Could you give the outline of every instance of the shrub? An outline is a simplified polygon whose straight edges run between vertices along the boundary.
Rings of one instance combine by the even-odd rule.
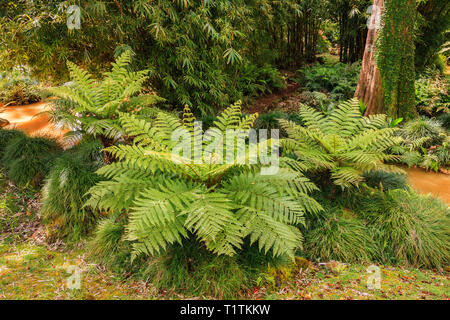
[[[112,215],[100,221],[97,226],[93,237],[89,242],[88,246],[90,255],[99,263],[106,266],[117,273],[121,273],[125,271],[130,271],[134,265],[131,262],[131,252],[132,250],[130,242],[122,240],[125,234],[126,220],[123,216],[115,214],[117,215]]]
[[[415,90],[416,106],[419,112],[428,116],[437,116],[441,114],[448,114],[449,112],[450,103],[449,94],[450,84],[448,79],[438,74],[432,73],[422,75],[415,83]]]
[[[263,94],[270,93],[274,90],[283,88],[285,85],[284,80],[279,71],[275,68],[268,65],[260,66],[254,64],[246,63],[240,70],[239,78],[238,78],[236,86],[237,90],[242,93],[243,96],[248,97],[252,97]]]
[[[428,148],[435,145],[440,145],[446,139],[447,135],[441,124],[438,120],[423,117],[419,117],[419,118],[406,122],[400,131],[400,134],[405,140],[404,144],[414,150],[420,147]]]
[[[33,80],[27,75],[25,70],[14,70],[8,74],[4,73],[0,73],[0,102],[4,105],[24,105],[40,101],[41,99],[40,95],[40,91],[37,86],[37,82]]]
[[[383,190],[404,189],[408,189],[407,178],[407,174],[392,173],[381,171],[372,171],[364,174],[363,176],[366,183],[369,187],[376,188]]]
[[[401,139],[393,135],[397,129],[393,128],[387,128],[386,115],[378,115],[367,117],[363,117],[360,111],[358,100],[354,99],[347,102],[343,102],[326,116],[308,106],[302,105],[299,112],[300,117],[305,126],[304,127],[288,121],[280,120],[288,134],[289,138],[283,140],[284,151],[295,153],[299,164],[307,170],[311,172],[319,173],[324,180],[324,184],[328,185],[331,179],[333,184],[339,186],[344,189],[353,186],[358,186],[364,179],[363,174],[372,170],[393,171],[399,171],[399,169],[383,162],[395,160],[399,157],[390,154],[390,148],[400,143]]]
[[[11,129],[13,130],[0,129],[0,165],[2,164],[2,160],[3,154],[10,141],[11,141],[15,138],[25,138],[26,136],[24,132],[19,130]]]
[[[87,234],[94,227],[97,216],[89,209],[83,207],[86,200],[86,192],[100,180],[99,176],[94,172],[103,164],[102,159],[102,148],[100,143],[96,142],[87,142],[79,145],[72,149],[67,151],[60,157],[56,161],[49,173],[42,191],[41,210],[43,216],[46,222],[53,226],[55,230],[51,230],[51,236],[65,237],[70,240],[77,240],[82,236]]]
[[[393,152],[401,155],[401,161],[409,166],[420,166],[428,170],[438,171],[440,167],[445,167],[449,165],[448,158],[448,135],[445,129],[442,127],[440,122],[434,119],[429,119],[421,116],[420,118],[407,122],[403,128],[399,131],[400,135],[404,139],[402,144],[393,148]]]
[[[325,94],[321,92],[315,91],[313,92],[305,91],[301,93],[300,98],[300,102],[307,105],[315,108],[324,113],[328,113],[328,111],[330,111],[333,106],[333,102],[330,101],[329,97]]]
[[[279,111],[273,111],[275,112],[264,113],[259,116],[255,123],[255,129],[280,129],[279,119],[285,118],[285,114]]]
[[[208,296],[223,299],[229,299],[236,298],[243,295],[242,290],[248,289],[254,282],[252,275],[246,268],[239,264],[237,257],[221,256],[213,255],[202,245],[195,241],[189,240],[183,242],[183,246],[175,245],[169,247],[165,254],[151,259],[147,266],[142,272],[145,278],[151,279],[152,283],[159,288],[169,290],[177,290],[177,292],[189,292],[190,295],[199,296]]]
[[[323,213],[320,216],[305,233],[305,242],[304,251],[309,258],[321,261],[327,261],[334,260],[347,263],[358,262],[370,262],[375,260],[377,256],[377,247],[371,233],[361,219],[356,215],[337,207]]]
[[[31,104],[37,102],[41,100],[40,93],[39,89],[35,86],[23,82],[19,82],[15,84],[5,87],[1,90],[0,97],[0,102],[4,105],[24,105]]]
[[[237,161],[231,164],[220,164],[214,160],[218,153],[204,154],[205,164],[192,164],[190,159],[180,157],[179,161],[172,161],[172,149],[176,142],[171,141],[172,132],[185,128],[193,136],[193,116],[187,107],[182,122],[170,114],[160,113],[152,123],[128,114],[122,114],[120,120],[123,128],[129,136],[135,137],[135,144],[115,146],[107,149],[121,161],[101,168],[97,173],[112,180],[100,182],[90,190],[91,197],[87,204],[95,208],[117,214],[125,210],[128,216],[126,240],[132,242],[132,257],[158,254],[174,243],[182,244],[182,239],[196,237],[212,254],[233,256],[241,250],[244,239],[251,239],[252,244],[257,243],[262,254],[283,255],[293,257],[295,251],[301,244],[301,235],[296,226],[303,223],[305,212],[318,212],[322,207],[307,194],[317,188],[297,170],[286,168],[281,169],[277,175],[260,175],[259,165],[241,164]],[[214,123],[216,132],[223,133],[230,129],[241,128],[245,136],[257,116],[242,116],[240,103],[225,110]]]
[[[421,196],[407,190],[394,190],[384,193],[376,192],[359,196],[352,201],[358,208],[359,213],[375,231],[374,237],[384,254],[383,261],[408,265],[416,267],[439,268],[448,265],[450,257],[450,233],[448,228],[450,221],[450,212],[448,206],[440,201],[429,196]]]
[[[24,186],[30,184],[34,186],[38,186],[49,170],[53,162],[58,155],[61,149],[56,140],[52,138],[40,137],[30,137],[20,134],[15,138],[10,140],[3,154],[2,162],[6,168],[8,176],[13,182],[20,186]]]
[[[315,65],[302,71],[303,76],[302,83],[307,90],[312,91],[326,91],[330,93],[333,100],[343,100],[352,98],[356,89],[360,70],[360,64],[356,63],[349,65],[342,63],[338,63],[331,65]]]
[[[441,122],[443,127],[447,130],[449,130],[450,128],[450,113],[444,113],[439,116],[438,115],[438,120]]]

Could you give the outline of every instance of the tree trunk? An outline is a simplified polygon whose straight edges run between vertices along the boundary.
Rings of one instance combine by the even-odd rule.
[[[370,20],[370,26],[368,32],[360,75],[355,94],[355,97],[364,102],[367,107],[366,111],[366,115],[370,115],[374,114],[383,113],[384,109],[384,96],[383,92],[380,72],[375,63],[375,43],[378,32],[377,21],[380,21],[380,15],[384,8],[384,0],[374,0],[374,6]]]

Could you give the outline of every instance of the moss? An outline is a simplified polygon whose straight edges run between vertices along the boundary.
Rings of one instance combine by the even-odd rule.
[[[416,115],[415,106],[415,77],[414,54],[415,50],[414,37],[414,32],[416,0],[385,0],[385,12],[383,20],[383,28],[377,44],[377,65],[380,70],[384,95],[386,110],[389,115],[395,118],[401,117],[406,118],[412,118]]]

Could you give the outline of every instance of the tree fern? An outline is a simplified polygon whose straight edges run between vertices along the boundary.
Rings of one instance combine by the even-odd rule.
[[[301,126],[285,120],[280,120],[289,137],[282,142],[285,150],[294,153],[303,167],[311,171],[322,172],[327,172],[334,184],[344,188],[358,185],[364,181],[363,174],[368,171],[379,170],[399,170],[392,166],[386,164],[384,162],[398,160],[397,156],[390,154],[391,148],[399,144],[403,139],[395,136],[396,129],[388,127],[385,114],[368,117],[363,117],[360,111],[358,100],[354,99],[349,101],[343,102],[327,116],[303,104],[298,114],[306,126]]]
[[[182,120],[164,112],[159,112],[154,119],[148,120],[126,113],[119,113],[120,126],[126,135],[133,138],[133,144],[112,146],[107,149],[119,160],[102,168],[97,173],[110,180],[101,182],[90,190],[90,198],[86,205],[114,214],[124,214],[128,216],[125,240],[132,242],[133,256],[143,254],[152,255],[160,253],[170,244],[181,243],[183,238],[194,237],[205,245],[208,250],[218,255],[234,255],[240,250],[246,236],[265,253],[293,256],[295,250],[301,246],[302,238],[297,226],[304,223],[305,215],[317,213],[322,207],[308,195],[318,188],[301,173],[301,166],[288,166],[289,160],[283,158],[279,174],[271,176],[260,175],[261,164],[243,163],[237,160],[231,163],[208,161],[197,164],[181,156],[175,162],[171,151],[175,142],[171,140],[172,133],[178,129],[185,128],[191,138],[199,135],[193,128],[195,119],[187,106]],[[239,129],[248,135],[257,115],[244,116],[238,102],[219,115],[212,129],[224,135],[228,129]],[[208,158],[216,153],[206,153],[209,142],[205,141],[199,145]],[[244,156],[248,161],[248,149]],[[224,146],[219,152],[225,152]]]
[[[164,100],[154,95],[147,95],[137,96],[141,91],[147,77],[148,70],[133,72],[129,71],[129,66],[131,62],[131,51],[125,51],[112,65],[111,71],[104,73],[104,77],[101,81],[97,81],[86,71],[71,62],[67,63],[72,83],[70,85],[51,88],[48,90],[59,99],[51,100],[53,107],[50,113],[52,120],[62,124],[70,130],[66,136],[74,140],[81,138],[85,134],[100,138],[104,146],[109,146],[122,137],[123,132],[117,121],[119,112],[138,112],[158,102]]]

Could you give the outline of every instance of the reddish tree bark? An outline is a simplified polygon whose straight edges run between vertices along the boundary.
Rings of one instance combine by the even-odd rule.
[[[364,102],[367,107],[366,111],[366,115],[370,115],[374,114],[383,113],[384,109],[384,95],[382,85],[380,72],[375,63],[375,44],[379,29],[376,26],[378,21],[380,21],[380,16],[384,9],[384,0],[374,0],[373,8],[370,19],[370,26],[368,32],[359,80],[354,97]]]

